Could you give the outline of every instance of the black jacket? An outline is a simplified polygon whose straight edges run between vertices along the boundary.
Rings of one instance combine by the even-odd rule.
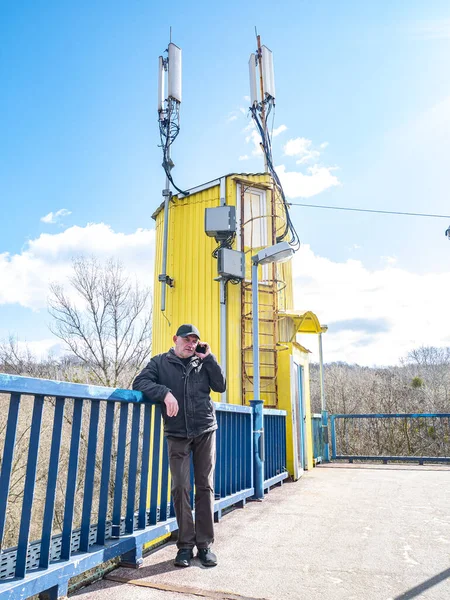
[[[171,351],[153,357],[148,364],[136,378],[133,383],[133,389],[143,392],[148,399],[161,403],[164,422],[164,429],[165,435],[188,438],[198,436],[217,429],[217,423],[214,405],[210,397],[210,390],[221,393],[227,388],[224,374],[214,355],[210,354],[203,360],[194,355],[186,367],[171,348]],[[175,396],[179,405],[179,413],[174,417],[167,417],[164,399],[169,390]]]

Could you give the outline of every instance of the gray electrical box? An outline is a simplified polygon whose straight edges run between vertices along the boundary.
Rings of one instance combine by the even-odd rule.
[[[221,239],[225,239],[232,234],[236,232],[236,210],[234,206],[225,205],[217,207],[205,209],[205,232],[208,236],[216,238],[217,240]]]
[[[220,248],[218,252],[218,275],[226,278],[241,279],[241,280],[245,278],[245,254],[242,252],[226,248]]]

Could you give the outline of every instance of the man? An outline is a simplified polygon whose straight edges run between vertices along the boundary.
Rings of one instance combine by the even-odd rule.
[[[172,478],[172,496],[179,529],[177,546],[178,551],[174,564],[179,567],[189,567],[193,556],[193,547],[197,546],[199,558],[204,566],[211,567],[217,565],[217,558],[211,549],[214,538],[213,522],[215,449],[215,433],[217,426],[214,405],[210,397],[210,390],[222,393],[226,388],[225,377],[207,342],[199,345],[200,333],[193,324],[184,324],[179,327],[173,338],[174,346],[168,352],[155,356],[135,379],[133,389],[142,391],[150,400],[161,402],[164,422],[164,433],[167,438],[169,461]],[[195,501],[196,521],[194,525],[190,502],[190,458],[192,452],[196,488]]]

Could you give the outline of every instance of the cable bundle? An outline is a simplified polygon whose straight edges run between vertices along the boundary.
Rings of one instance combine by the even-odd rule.
[[[262,143],[261,145],[265,156],[268,169],[271,176],[274,181],[277,190],[281,198],[285,216],[286,223],[283,232],[276,239],[277,243],[283,241],[290,235],[288,242],[296,252],[300,247],[300,240],[290,217],[289,210],[281,182],[274,168],[273,164],[271,140],[266,128],[264,127],[258,110],[259,106],[255,104],[250,109],[251,113],[261,137]],[[266,124],[270,113],[274,104],[272,98],[268,101],[264,101],[267,107]]]
[[[159,124],[161,145],[159,146],[163,148],[163,161],[162,165],[168,179],[174,188],[181,194],[185,196],[189,195],[189,191],[184,191],[175,184],[171,175],[171,169],[173,165],[172,161],[170,159],[170,148],[180,131],[179,120],[179,103],[170,99],[168,100],[168,108],[164,112],[166,113],[166,117],[159,120]]]

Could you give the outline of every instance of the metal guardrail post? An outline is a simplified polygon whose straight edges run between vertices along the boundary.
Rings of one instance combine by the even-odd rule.
[[[332,459],[336,459],[336,441],[335,420],[335,416],[331,414],[330,419],[331,432],[332,452]]]
[[[264,431],[263,408],[263,400],[253,400],[250,401],[253,411],[253,458],[255,499],[264,499]]]
[[[323,437],[324,457],[324,461],[329,462],[330,458],[329,453],[329,443],[328,420],[328,411],[324,410],[322,412],[322,433]]]

